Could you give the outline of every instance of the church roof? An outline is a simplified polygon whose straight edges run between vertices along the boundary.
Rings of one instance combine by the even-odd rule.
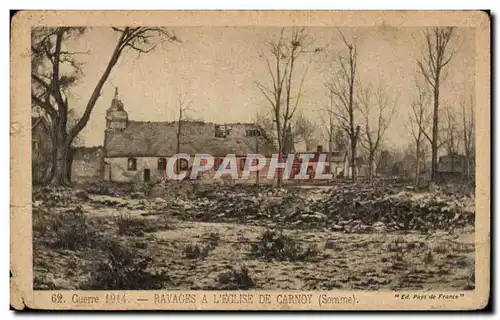
[[[126,129],[120,130],[106,130],[104,144],[105,156],[110,157],[167,157],[176,154],[177,146],[177,140],[176,135],[178,127],[178,122],[150,122],[128,121]],[[207,123],[199,121],[183,121],[181,128],[181,140],[180,153],[192,154],[201,153],[210,154],[214,156],[222,157],[228,154],[235,154],[239,156],[256,153],[268,156],[278,151],[271,140],[264,136],[255,137],[242,134],[233,134],[235,130],[231,131],[227,137],[223,138],[215,137],[215,123]],[[256,128],[254,124],[225,124],[233,127]]]

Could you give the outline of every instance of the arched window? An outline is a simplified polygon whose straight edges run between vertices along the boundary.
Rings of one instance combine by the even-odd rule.
[[[127,164],[128,164],[127,166],[129,171],[136,171],[137,169],[137,159],[135,158],[129,158]]]
[[[188,169],[189,165],[187,159],[181,158],[177,161],[180,161],[180,168],[181,170],[185,170]]]
[[[167,162],[166,158],[159,158],[158,161],[158,170],[161,171],[165,171],[166,169]]]

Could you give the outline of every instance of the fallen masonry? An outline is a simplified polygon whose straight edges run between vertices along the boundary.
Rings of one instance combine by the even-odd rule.
[[[356,184],[336,184],[322,190],[294,188],[273,188],[269,186],[242,186],[197,185],[191,184],[173,186],[168,192],[176,191],[172,194],[160,194],[153,197],[139,197],[136,190],[124,196],[131,187],[127,186],[125,191],[119,188],[89,188],[85,191],[68,188],[40,188],[33,193],[33,207],[42,211],[55,206],[65,206],[73,210],[80,210],[84,204],[94,208],[107,207],[118,209],[133,210],[143,215],[165,215],[188,221],[239,223],[270,227],[277,226],[301,229],[326,229],[337,232],[354,233],[382,233],[401,230],[413,230],[423,232],[438,230],[451,231],[462,228],[473,228],[475,220],[474,197],[464,192],[428,191],[419,192],[389,185],[371,186],[360,183]]]
[[[327,228],[333,231],[352,233],[381,232],[404,230],[414,230],[426,232],[433,230],[449,230],[474,226],[474,198],[436,192],[422,192],[382,190],[368,186],[352,185],[341,186],[332,186],[331,190],[316,199],[309,199],[299,190],[279,189],[273,193],[256,192],[249,193],[221,188],[195,199],[174,199],[165,206],[166,212],[182,219],[209,222],[235,222],[256,225],[278,224],[295,228]]]

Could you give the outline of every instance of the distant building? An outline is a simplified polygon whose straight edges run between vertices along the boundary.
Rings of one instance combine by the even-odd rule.
[[[297,158],[302,154],[313,154],[313,157],[309,159],[308,172],[311,179],[313,178],[317,170],[320,155],[324,154],[326,159],[322,173],[331,173],[334,179],[344,177],[344,173],[349,171],[347,160],[347,151],[324,151],[322,146],[320,144],[314,152],[301,152],[295,153]],[[294,167],[294,172],[297,173],[299,172],[301,163],[297,161]]]
[[[116,93],[106,114],[106,126],[103,155],[104,165],[104,180],[124,182],[150,182],[166,180],[166,167],[168,159],[177,153],[177,136],[178,122],[145,122],[129,120],[122,101],[121,101]],[[201,179],[206,180],[212,180],[215,172],[219,167],[224,157],[228,154],[235,154],[238,162],[238,169],[240,173],[243,169],[244,161],[248,154],[261,154],[270,158],[272,154],[277,153],[276,147],[261,129],[254,124],[246,123],[218,124],[195,121],[182,121],[180,153],[190,154],[190,161],[180,159],[179,170],[189,173],[192,165],[194,154],[209,154],[216,158],[213,169],[202,174]],[[266,167],[259,171],[259,179],[265,180],[267,172]],[[251,173],[249,181],[256,180],[257,173]]]
[[[53,142],[49,125],[44,117],[40,116],[31,118],[32,136],[31,134],[32,140],[32,182],[35,184],[44,182],[49,177],[53,164]]]
[[[361,178],[368,177],[370,172],[368,163],[364,157],[359,156],[355,158],[355,164],[356,176]],[[352,170],[350,162],[351,156],[350,148],[345,152],[344,163],[344,177],[348,178],[352,178]],[[373,162],[372,166],[373,176],[376,176],[377,170],[377,164]]]
[[[346,166],[347,152],[345,151],[331,151],[329,152],[328,153],[328,166],[329,164],[330,171],[334,176],[335,177],[344,177],[344,173],[346,172]]]

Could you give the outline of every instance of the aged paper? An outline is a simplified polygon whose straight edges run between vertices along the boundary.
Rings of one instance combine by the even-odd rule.
[[[11,304],[15,309],[104,310],[464,310],[484,308],[488,304],[490,287],[490,22],[487,13],[476,11],[140,11],[25,11],[14,15],[11,31]]]

